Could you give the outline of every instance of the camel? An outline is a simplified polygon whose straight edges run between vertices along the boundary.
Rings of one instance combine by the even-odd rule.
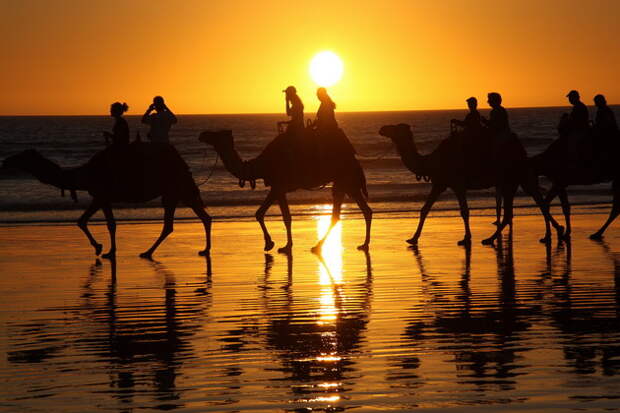
[[[495,187],[504,201],[504,217],[493,234],[481,242],[486,245],[490,245],[499,237],[506,226],[512,223],[513,215],[513,202],[516,191],[519,185],[534,198],[544,217],[546,230],[544,237],[540,240],[543,244],[551,241],[550,221],[560,236],[564,229],[552,219],[548,211],[548,207],[539,191],[537,176],[527,167],[525,150],[516,138],[506,142],[503,147],[503,179],[497,178],[500,171],[491,161],[477,168],[471,168],[467,162],[462,147],[457,138],[446,139],[431,154],[421,155],[418,150],[409,124],[385,125],[380,129],[379,134],[392,139],[405,166],[419,177],[427,177],[432,183],[432,189],[421,211],[417,230],[407,242],[412,245],[416,245],[421,235],[425,220],[433,205],[444,191],[449,188],[453,190],[458,200],[461,214],[465,228],[464,238],[457,245],[469,245],[471,241],[471,233],[469,223],[469,210],[466,197],[467,189],[483,189]]]
[[[593,163],[588,164],[570,159],[566,149],[567,142],[563,139],[556,140],[542,153],[531,158],[530,163],[535,172],[539,176],[545,176],[553,183],[544,201],[548,204],[557,196],[559,197],[565,219],[566,227],[563,237],[567,240],[571,234],[570,205],[566,190],[569,185],[593,185],[612,181],[613,204],[608,219],[596,232],[589,236],[594,240],[601,240],[607,228],[620,214],[620,171],[613,156],[618,150],[616,143],[618,135],[609,137],[610,147],[603,149],[610,158],[595,159]],[[591,144],[592,137],[588,137],[589,141],[585,140],[584,144]],[[585,153],[592,153],[591,149],[583,148]]]
[[[174,212],[179,202],[183,202],[192,209],[205,226],[206,248],[198,253],[205,256],[210,250],[211,217],[206,213],[199,191],[186,164],[172,146],[163,144],[141,143],[134,143],[124,147],[111,146],[95,155],[88,163],[76,168],[63,168],[34,150],[27,150],[5,159],[4,167],[22,170],[29,173],[43,183],[52,185],[59,188],[63,191],[67,189],[74,194],[76,190],[86,190],[92,197],[92,201],[76,223],[84,233],[95,250],[95,255],[100,255],[103,247],[95,240],[87,226],[89,220],[99,209],[103,210],[110,236],[111,246],[109,251],[101,256],[105,258],[113,258],[116,252],[116,226],[111,204],[115,202],[143,203],[161,196],[164,209],[164,222],[161,234],[151,247],[139,257],[150,259],[157,248],[173,230]]]
[[[340,219],[341,206],[346,194],[355,201],[365,217],[366,230],[364,243],[358,246],[358,250],[368,250],[370,242],[370,233],[372,217],[372,211],[367,202],[367,192],[364,172],[351,150],[340,150],[337,144],[333,144],[334,150],[319,157],[312,155],[312,144],[302,148],[297,138],[286,134],[279,135],[254,159],[243,161],[235,149],[232,131],[228,130],[206,131],[200,134],[199,140],[213,146],[223,161],[225,168],[242,182],[263,179],[265,185],[271,188],[266,198],[256,212],[255,216],[263,232],[265,252],[271,250],[275,245],[264,222],[264,217],[269,207],[275,202],[279,204],[286,230],[287,244],[277,250],[281,253],[291,253],[293,244],[291,225],[292,221],[286,194],[299,189],[311,189],[332,183],[333,204],[331,224],[325,234],[311,250],[315,253],[320,253],[322,246],[332,229]]]

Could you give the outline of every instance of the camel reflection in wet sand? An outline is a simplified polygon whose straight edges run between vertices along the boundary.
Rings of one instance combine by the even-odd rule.
[[[183,407],[181,390],[177,388],[176,379],[184,361],[192,357],[191,337],[200,327],[200,319],[211,305],[211,266],[210,257],[206,256],[206,277],[203,282],[197,284],[192,296],[179,297],[174,273],[163,264],[156,261],[149,262],[155,274],[162,278],[164,294],[163,308],[158,305],[149,307],[148,303],[133,303],[122,305],[118,304],[117,293],[116,260],[111,260],[111,275],[105,298],[90,294],[85,297],[84,307],[91,310],[83,315],[105,325],[108,334],[95,334],[84,339],[85,347],[100,349],[99,356],[108,363],[111,390],[122,403],[130,405],[142,397],[140,388],[148,383],[152,383],[156,406],[161,409],[170,409]],[[89,279],[84,289],[89,290],[90,284],[95,279]]]
[[[25,360],[21,352],[13,352],[13,362],[38,362],[55,357],[56,348],[93,356],[94,363],[81,368],[102,369],[109,382],[111,396],[120,402],[120,411],[131,411],[137,405],[148,404],[164,410],[176,409],[184,406],[182,391],[175,382],[185,361],[193,357],[192,337],[201,327],[200,321],[211,305],[211,262],[207,255],[206,262],[206,278],[201,282],[195,284],[191,294],[183,293],[179,296],[174,274],[164,265],[155,261],[148,262],[154,273],[163,280],[163,305],[152,298],[136,301],[119,298],[116,259],[110,259],[110,275],[105,288],[95,287],[103,276],[104,265],[98,259],[90,266],[88,275],[81,289],[81,302],[76,306],[61,310],[71,315],[77,327],[76,336],[68,336],[58,346],[54,345],[37,360]],[[42,338],[52,334],[43,332]]]
[[[548,319],[560,332],[561,345],[565,360],[575,375],[567,385],[571,385],[583,375],[589,375],[594,379],[598,373],[607,376],[620,374],[620,346],[615,340],[620,330],[617,320],[620,315],[620,255],[612,252],[606,243],[598,242],[614,265],[615,310],[611,313],[607,307],[573,305],[571,275],[572,250],[570,242],[559,242],[555,248],[547,244],[544,264],[538,279],[520,288],[535,292],[532,300],[525,301],[517,299],[516,277],[514,263],[512,233],[505,242],[501,239],[494,248],[497,262],[498,286],[497,306],[486,309],[478,303],[472,306],[471,275],[471,248],[464,248],[463,269],[459,286],[460,292],[449,292],[449,287],[428,271],[421,249],[411,246],[422,280],[423,295],[428,305],[424,310],[415,305],[411,311],[411,316],[403,334],[403,347],[415,350],[393,360],[393,368],[389,370],[385,379],[396,382],[411,395],[415,395],[415,391],[426,384],[428,378],[418,372],[424,360],[422,348],[435,348],[439,343],[443,351],[452,355],[458,383],[482,394],[487,393],[486,403],[512,403],[520,400],[507,398],[504,391],[517,389],[517,377],[529,374],[527,362],[521,360],[532,348],[525,344],[532,342],[523,335],[531,332],[532,320]],[[584,396],[585,399],[606,398],[606,395]],[[447,295],[456,298],[457,302],[447,303]],[[600,338],[593,342],[593,336]]]
[[[287,274],[284,280],[274,280],[272,275],[273,257],[269,254],[265,254],[265,275],[262,290],[263,307],[268,318],[265,335],[267,347],[272,348],[281,362],[273,370],[283,373],[281,386],[289,387],[291,394],[289,402],[306,409],[309,405],[313,410],[339,411],[347,408],[341,403],[348,398],[342,394],[348,391],[346,382],[361,373],[356,373],[355,356],[359,352],[369,318],[372,295],[372,271],[370,254],[365,250],[366,272],[361,279],[358,274],[351,274],[352,279],[345,281],[342,274],[343,260],[340,223],[332,231],[323,248],[322,255],[318,256],[318,287],[321,291],[308,297],[296,293],[298,286],[293,284],[294,268],[292,255],[287,255]],[[319,237],[329,226],[329,216],[319,217],[318,224]]]

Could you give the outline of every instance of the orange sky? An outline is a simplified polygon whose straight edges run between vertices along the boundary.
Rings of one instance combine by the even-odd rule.
[[[620,0],[431,1],[282,1],[130,0],[122,1],[42,0],[0,0],[2,59],[0,67],[0,114],[106,114],[110,103],[119,100],[130,104],[129,114],[142,114],[154,94],[162,94],[176,113],[248,113],[284,111],[282,89],[290,84],[297,86],[309,112],[316,108],[315,87],[308,75],[308,63],[315,53],[328,48],[341,56],[345,65],[344,78],[330,90],[341,111],[464,108],[464,99],[472,95],[484,99],[488,91],[502,92],[506,107],[564,105],[567,91],[574,88],[580,90],[587,104],[595,93],[604,93],[612,104],[620,102],[620,25]]]

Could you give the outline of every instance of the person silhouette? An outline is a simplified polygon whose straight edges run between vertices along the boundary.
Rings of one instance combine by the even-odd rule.
[[[339,127],[335,118],[335,112],[336,105],[328,94],[326,89],[323,87],[317,88],[317,97],[321,103],[317,112],[316,119],[313,124],[316,129],[320,131],[325,130],[333,130]]]
[[[155,96],[153,99],[153,103],[149,106],[142,118],[142,123],[150,125],[150,129],[147,136],[151,142],[158,143],[169,143],[169,131],[172,125],[177,123],[177,119],[173,112],[168,108],[164,101],[163,97],[159,96]],[[157,113],[152,114],[153,110]]]
[[[129,143],[129,129],[127,121],[122,116],[128,109],[128,105],[125,103],[116,102],[110,105],[110,114],[115,120],[115,122],[111,133],[106,131],[102,132],[106,140],[106,144],[110,145],[110,140],[113,145],[125,145]]]
[[[493,137],[497,140],[504,140],[509,136],[511,132],[509,124],[508,115],[506,110],[502,105],[502,98],[500,94],[495,92],[488,93],[488,98],[487,102],[492,109],[489,114],[489,119],[482,117],[481,118],[482,123],[486,126]]]
[[[294,86],[290,86],[283,90],[285,97],[286,113],[291,119],[288,121],[284,121],[278,122],[278,128],[282,125],[287,125],[285,133],[292,132],[295,134],[304,129],[304,106],[301,100],[297,94],[296,88]]]
[[[571,90],[566,96],[573,107],[567,119],[568,125],[567,125],[569,133],[585,134],[589,128],[589,113],[586,105],[581,102],[579,92],[575,90]]]
[[[466,116],[463,121],[456,119],[452,119],[451,124],[464,128],[464,131],[469,134],[472,135],[479,132],[481,127],[481,116],[477,109],[477,100],[475,97],[471,97],[466,100],[470,112]]]
[[[594,97],[594,101],[597,111],[595,116],[594,127],[596,135],[608,138],[618,133],[618,127],[615,115],[612,109],[607,104],[606,98],[602,94],[598,94]]]
[[[502,184],[501,180],[503,176],[505,165],[502,164],[500,154],[502,150],[502,146],[507,142],[512,133],[509,125],[508,114],[505,108],[501,105],[502,101],[501,95],[496,92],[489,92],[487,102],[492,109],[489,114],[489,120],[481,116],[481,121],[487,128],[492,140],[492,157],[495,168],[500,179],[497,184],[495,193],[496,205],[496,220],[494,224],[499,225],[501,220],[502,196]]]

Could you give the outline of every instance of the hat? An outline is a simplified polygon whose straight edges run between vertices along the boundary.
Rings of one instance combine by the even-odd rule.
[[[281,92],[288,93],[296,93],[296,88],[293,86],[289,86],[284,90]]]
[[[580,97],[579,92],[575,90],[571,90],[566,96],[567,97],[575,96],[576,97]]]

